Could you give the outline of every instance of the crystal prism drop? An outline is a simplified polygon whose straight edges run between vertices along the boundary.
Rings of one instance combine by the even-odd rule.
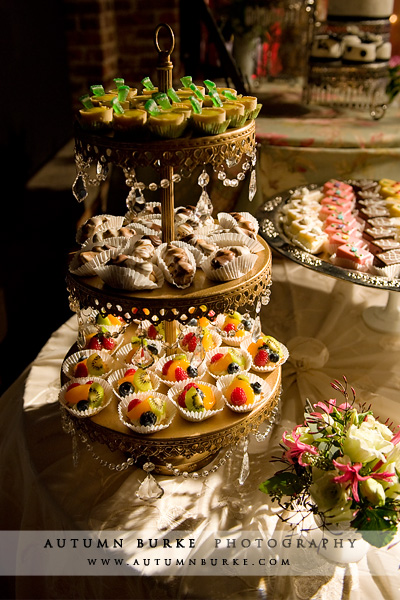
[[[204,171],[199,175],[198,180],[198,184],[200,187],[204,187],[207,186],[210,180],[208,173],[207,174],[206,170],[202,170]]]
[[[250,473],[250,465],[248,451],[247,452],[248,446],[248,440],[247,438],[244,445],[243,454],[243,458],[240,472],[238,481],[240,485],[243,485],[247,479]]]
[[[163,489],[157,482],[153,476],[149,472],[136,491],[136,496],[142,500],[151,502],[155,500],[160,498],[164,493]]]
[[[256,171],[254,168],[251,173],[249,187],[249,201],[252,201],[254,198],[257,190],[256,179]]]
[[[261,337],[262,331],[261,325],[261,321],[259,316],[257,316],[254,321],[252,331],[252,340],[255,342]]]
[[[98,160],[96,167],[96,172],[99,179],[103,179],[104,180],[107,178],[109,169],[107,164],[103,164],[99,161]]]
[[[210,198],[206,190],[203,189],[203,190],[197,203],[196,208],[196,213],[200,214],[201,215],[207,215],[207,214],[211,215],[213,211],[213,206]]]
[[[80,202],[84,201],[87,198],[88,194],[85,184],[84,180],[81,174],[78,174],[73,184],[72,189],[73,194],[77,201]]]

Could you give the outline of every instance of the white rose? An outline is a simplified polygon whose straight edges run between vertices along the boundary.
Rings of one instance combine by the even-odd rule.
[[[387,461],[385,455],[393,449],[393,444],[381,434],[381,428],[373,428],[364,421],[359,427],[352,425],[348,429],[346,437],[343,443],[343,450],[353,463],[366,463],[375,460]]]

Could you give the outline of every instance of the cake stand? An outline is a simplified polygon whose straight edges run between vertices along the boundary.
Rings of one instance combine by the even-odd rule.
[[[346,269],[335,265],[327,261],[323,255],[314,255],[295,246],[285,234],[281,224],[281,213],[283,205],[288,202],[295,189],[283,191],[280,195],[271,199],[261,206],[258,212],[258,216],[260,223],[260,233],[272,248],[282,255],[297,263],[317,272],[342,280],[377,289],[388,290],[388,298],[386,306],[382,307],[376,306],[367,308],[363,312],[363,318],[368,327],[379,332],[385,332],[400,333],[400,283],[400,278],[388,278]],[[307,187],[311,189],[317,189],[320,185],[314,184]]]
[[[255,123],[253,119],[240,128],[229,129],[223,134],[197,138],[192,134],[173,140],[149,140],[142,142],[117,139],[113,134],[95,135],[77,127],[75,153],[78,174],[74,184],[74,193],[80,200],[84,197],[86,185],[93,183],[88,174],[90,168],[96,164],[95,183],[101,183],[107,176],[109,163],[124,169],[128,185],[140,193],[144,186],[137,181],[135,169],[139,167],[150,167],[159,174],[159,183],[149,184],[160,194],[162,223],[162,238],[165,243],[174,239],[174,185],[185,172],[192,172],[195,167],[211,165],[225,184],[227,170],[244,159],[247,166],[242,172],[250,171],[255,165]],[[68,273],[66,278],[71,309],[77,313],[80,330],[84,327],[84,312],[91,309],[121,315],[130,324],[149,319],[157,323],[164,322],[167,352],[176,346],[176,322],[184,323],[191,318],[246,307],[259,313],[262,303],[268,303],[271,283],[271,252],[266,242],[259,236],[262,247],[253,269],[243,277],[222,284],[208,280],[203,271],[197,269],[192,286],[182,290],[165,283],[160,289],[130,292],[109,287],[97,277],[84,278]],[[118,418],[116,399],[97,415],[91,418],[77,418],[62,410],[69,431],[103,444],[112,450],[120,450],[134,459],[139,466],[149,460],[158,472],[191,472],[210,462],[222,448],[236,444],[266,420],[274,421],[278,408],[281,383],[281,368],[277,367],[266,378],[270,391],[259,406],[247,413],[233,413],[227,406],[222,412],[203,422],[197,423],[185,422],[178,414],[168,429],[149,435],[139,435],[130,431]],[[165,91],[172,86],[172,64],[169,58],[174,46],[174,36],[168,25],[159,25],[155,33],[155,43],[158,53],[159,91]],[[160,51],[158,37],[161,28],[166,28],[170,36],[170,45],[167,51]],[[254,167],[249,178],[256,174]]]

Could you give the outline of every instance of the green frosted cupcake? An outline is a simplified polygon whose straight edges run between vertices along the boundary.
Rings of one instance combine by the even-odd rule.
[[[217,135],[225,132],[230,122],[227,118],[225,109],[221,107],[217,107],[205,107],[201,109],[201,112],[197,113],[193,111],[191,118],[191,123],[196,131],[205,135]]]

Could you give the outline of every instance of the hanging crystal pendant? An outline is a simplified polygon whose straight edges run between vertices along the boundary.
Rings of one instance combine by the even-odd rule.
[[[160,498],[164,493],[163,488],[159,485],[155,479],[151,474],[151,471],[154,470],[155,466],[154,464],[149,462],[143,465],[143,470],[148,473],[145,478],[141,483],[136,493],[137,497],[144,501],[152,502]]]
[[[249,187],[249,201],[252,201],[254,198],[257,190],[256,179],[256,171],[254,168],[251,173]]]
[[[242,463],[238,481],[240,485],[243,485],[247,479],[250,473],[250,464],[248,450],[248,439],[247,437],[244,443]]]
[[[75,198],[78,202],[82,202],[83,201],[87,198],[88,194],[85,183],[84,179],[81,173],[78,173],[78,174],[73,184],[72,189],[73,194]]]
[[[251,330],[252,336],[252,340],[255,342],[261,337],[262,333],[261,321],[259,316],[258,314],[254,320],[252,331]]]
[[[199,215],[211,215],[213,211],[213,206],[210,198],[205,188],[208,184],[210,180],[209,176],[206,170],[204,168],[202,172],[198,178],[198,184],[202,189],[199,199],[196,206],[196,213]]]

